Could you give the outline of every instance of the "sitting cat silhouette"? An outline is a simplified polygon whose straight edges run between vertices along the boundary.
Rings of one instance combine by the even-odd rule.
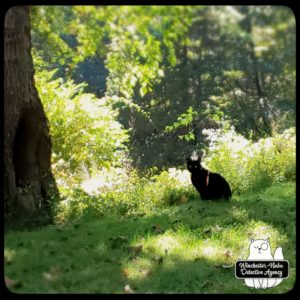
[[[247,260],[283,260],[283,255],[281,246],[275,249],[274,255],[274,259],[271,253],[270,239],[262,240],[264,239],[258,239],[256,240],[252,239],[249,248],[250,252]],[[283,279],[275,278],[249,278],[245,280],[245,284],[250,287],[253,287],[257,289],[261,288],[264,289],[276,286],[281,283]]]
[[[193,154],[192,158],[186,158],[187,162],[187,168],[191,174],[191,179],[192,183],[199,193],[200,193],[201,199],[206,200],[216,200],[224,198],[225,199],[230,199],[232,195],[230,187],[227,181],[220,175],[216,173],[211,172],[201,166],[201,160],[197,155]]]

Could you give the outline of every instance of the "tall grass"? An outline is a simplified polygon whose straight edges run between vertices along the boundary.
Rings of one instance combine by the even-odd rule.
[[[56,214],[56,223],[63,223],[85,216],[91,216],[95,217],[108,214],[133,216],[146,214],[154,210],[176,204],[181,204],[195,198],[199,199],[199,195],[191,183],[189,173],[184,165],[179,169],[171,168],[156,174],[150,171],[142,176],[135,170],[131,168],[102,169],[99,175],[76,186],[72,185],[66,188],[66,186],[61,187],[61,193],[64,200],[58,203],[55,208]],[[294,181],[296,172],[295,155],[295,129],[292,128],[271,138],[262,139],[254,143],[239,135],[232,128],[228,130],[214,130],[206,131],[210,142],[206,154],[203,158],[203,164],[211,171],[221,173],[229,182],[234,194],[260,190],[275,183]]]

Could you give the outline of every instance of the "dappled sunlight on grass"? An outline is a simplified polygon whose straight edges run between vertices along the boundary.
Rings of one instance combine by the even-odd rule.
[[[178,248],[180,244],[176,237],[168,236],[160,236],[162,237],[158,237],[156,243],[158,247],[161,251],[172,251],[172,249],[177,248]]]
[[[230,212],[234,218],[238,220],[239,221],[243,221],[247,220],[249,216],[248,212],[244,209],[233,206],[233,207]]]
[[[8,248],[5,248],[4,251],[4,258],[5,262],[11,263],[13,260],[16,254],[16,251]]]
[[[207,263],[211,264],[213,268],[227,268],[233,271],[235,261],[239,259],[246,259],[249,253],[250,238],[259,239],[270,238],[272,251],[288,242],[287,236],[281,232],[274,225],[258,220],[252,219],[248,219],[248,214],[246,209],[234,206],[231,211],[235,221],[241,222],[230,225],[222,225],[222,220],[220,220],[220,225],[216,224],[208,228],[199,226],[196,230],[185,225],[181,224],[171,230],[170,229],[158,235],[149,235],[139,239],[135,237],[134,245],[143,245],[142,251],[137,259],[130,260],[125,264],[125,268],[128,272],[128,278],[133,280],[133,282],[139,282],[145,280],[151,281],[151,276],[157,276],[160,269],[166,272],[174,272],[171,270],[180,270],[181,264],[191,264],[191,269],[195,268],[197,263]]]
[[[279,233],[277,229],[276,229],[272,226],[264,222],[251,220],[253,221],[251,221],[249,222],[247,231],[249,236],[254,239],[265,239],[269,238],[275,240],[282,240],[283,238],[282,234]]]
[[[129,284],[135,293],[173,293],[177,292],[190,293],[265,293],[264,291],[248,289],[241,280],[237,280],[234,275],[235,260],[248,258],[250,238],[259,239],[270,238],[272,256],[277,247],[282,247],[284,258],[289,260],[291,272],[289,278],[269,292],[273,293],[286,291],[292,287],[295,276],[295,223],[290,221],[295,219],[295,199],[290,196],[295,186],[290,184],[283,184],[279,187],[271,187],[259,194],[236,196],[230,202],[207,202],[194,199],[182,204],[158,208],[144,215],[130,217],[109,215],[94,219],[79,219],[75,223],[62,226],[51,226],[35,232],[14,232],[6,234],[5,253],[5,276],[21,281],[23,286],[16,291],[57,292],[123,293],[124,285]]]
[[[214,257],[219,253],[219,249],[218,248],[211,245],[207,245],[209,246],[204,246],[202,249],[202,255],[205,257],[210,258]]]
[[[128,262],[125,268],[130,271],[130,273],[136,279],[143,276],[144,273],[139,272],[138,270],[145,268],[145,261],[147,265],[148,269],[152,270],[153,266],[161,263],[161,267],[165,269],[176,268],[177,261],[186,262],[195,262],[203,260],[216,265],[222,263],[227,264],[231,261],[232,253],[228,248],[222,246],[217,240],[213,241],[204,240],[200,238],[196,238],[191,230],[186,229],[186,231],[181,230],[178,232],[171,232],[169,231],[163,234],[156,236],[151,236],[146,239],[136,240],[135,245],[143,244],[143,249],[139,258]],[[233,239],[231,244],[234,244]]]

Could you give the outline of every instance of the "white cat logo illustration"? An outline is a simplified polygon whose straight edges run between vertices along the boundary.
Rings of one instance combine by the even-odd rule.
[[[269,239],[264,240],[262,239],[255,240],[251,239],[251,242],[249,248],[250,249],[250,253],[247,259],[248,260],[282,260],[284,259],[281,247],[279,247],[275,250],[274,257],[272,256],[271,251],[270,243]],[[274,278],[246,278],[248,279],[244,279],[247,286],[257,288],[255,289],[263,288],[261,289],[270,288],[279,285],[282,281],[284,279]]]

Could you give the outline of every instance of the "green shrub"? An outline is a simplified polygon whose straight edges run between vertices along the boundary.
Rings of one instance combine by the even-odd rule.
[[[116,113],[110,106],[105,98],[98,99],[92,94],[83,93],[84,84],[75,85],[72,81],[63,82],[63,78],[53,79],[52,78],[56,71],[47,72],[43,71],[35,74],[36,85],[44,107],[47,118],[48,118],[52,143],[52,167],[59,186],[65,186],[67,181],[71,185],[78,183],[83,176],[100,167],[120,164],[123,159],[126,148],[126,142],[128,139],[128,133],[116,119]]]
[[[103,168],[98,176],[79,184],[62,188],[61,192],[65,199],[57,205],[56,222],[64,222],[84,216],[94,217],[104,215],[122,215],[129,216],[147,214],[153,210],[159,209],[171,205],[177,205],[199,198],[199,194],[191,184],[189,171],[172,168],[154,175],[151,169],[147,175],[141,175],[134,169],[127,166],[127,168]],[[207,131],[210,142],[209,147],[203,162],[209,170],[222,174],[229,182],[234,192],[254,191],[268,186],[274,183],[295,180],[295,129],[290,129],[271,138],[262,139],[255,143],[249,141],[240,135],[236,134],[233,128],[226,132],[219,130]]]
[[[236,133],[233,127],[228,130],[221,129],[213,130],[206,130],[204,131],[209,141],[209,145],[204,160],[204,165],[213,172],[217,172],[223,175],[229,182],[234,192],[240,192],[252,190],[257,190],[270,185],[273,183],[295,180],[296,172],[296,165],[295,158],[296,154],[295,143],[295,128],[291,128],[285,131],[281,134],[276,134],[272,137],[261,139],[258,142],[254,143],[246,139],[242,136]]]
[[[172,168],[157,175],[149,176],[140,176],[136,170],[129,170],[118,168],[112,168],[108,169],[103,169],[97,180],[91,179],[84,182],[76,187],[68,188],[63,191],[64,195],[64,200],[59,203],[56,208],[56,223],[63,223],[83,216],[88,217],[93,217],[105,215],[141,215],[149,213],[154,209],[162,208],[171,205],[182,204],[199,197],[193,188],[190,183],[190,176],[187,170],[182,171]]]

